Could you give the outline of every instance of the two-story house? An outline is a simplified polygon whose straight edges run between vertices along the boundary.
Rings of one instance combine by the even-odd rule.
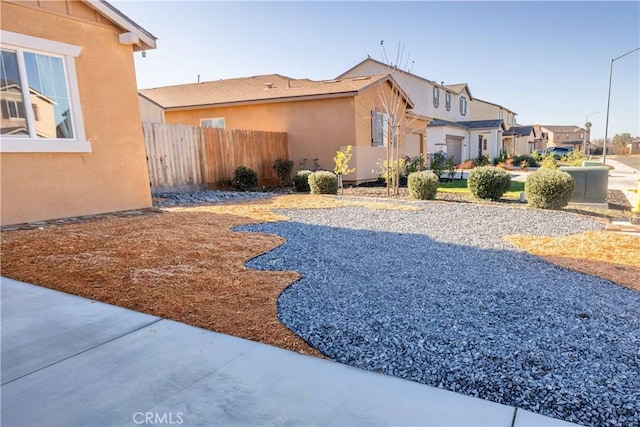
[[[546,138],[547,146],[552,147],[560,146],[569,147],[579,150],[584,143],[585,139],[585,129],[577,126],[567,125],[540,125],[540,129]]]
[[[502,106],[475,98],[466,83],[447,85],[430,80],[373,59],[367,58],[338,77],[352,77],[385,73],[391,74],[407,94],[414,102],[413,111],[420,116],[426,118],[427,134],[424,151],[431,153],[442,151],[454,157],[456,163],[481,155],[485,155],[491,158],[496,157],[505,149],[505,142],[509,141],[513,147],[511,151],[523,148],[529,152],[531,144],[522,144],[524,128],[510,135],[504,135],[505,131],[516,125],[516,113]],[[532,132],[526,134],[527,142]],[[411,157],[415,153],[405,153]]]

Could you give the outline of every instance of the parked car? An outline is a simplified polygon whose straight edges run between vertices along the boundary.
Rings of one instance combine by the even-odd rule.
[[[573,149],[569,147],[550,147],[545,150],[545,155],[553,155],[555,159],[559,159],[566,156],[570,155],[573,151]]]

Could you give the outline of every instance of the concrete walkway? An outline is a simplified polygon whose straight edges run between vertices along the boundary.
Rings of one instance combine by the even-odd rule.
[[[568,426],[572,424],[511,407],[368,371],[201,329],[1,277],[2,345],[1,413],[3,426],[29,426],[244,425],[324,425],[501,426]]]

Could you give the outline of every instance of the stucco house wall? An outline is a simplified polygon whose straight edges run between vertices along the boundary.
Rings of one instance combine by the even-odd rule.
[[[119,35],[123,31],[83,2],[16,2],[4,0],[0,3],[1,30],[81,47],[81,53],[75,59],[75,65],[84,132],[91,151],[79,152],[6,152],[4,147],[0,155],[1,169],[1,225],[82,215],[150,207],[151,199],[137,94],[132,45],[119,44]]]
[[[349,145],[353,147],[351,168],[356,167],[356,172],[343,177],[345,181],[365,181],[377,178],[378,161],[386,158],[386,148],[372,147],[371,114],[373,110],[384,111],[384,106],[380,96],[383,90],[387,100],[397,96],[388,82],[371,86],[355,95],[299,100],[277,100],[249,104],[221,106],[167,108],[164,113],[166,124],[183,124],[201,126],[200,119],[224,118],[224,127],[228,129],[246,129],[287,132],[291,159],[294,161],[294,171],[302,169],[315,169],[315,158],[322,169],[332,171],[335,165],[333,159],[337,151]],[[406,151],[404,132],[402,132],[398,142],[402,154]],[[425,126],[423,120],[421,125],[416,125],[424,132]]]
[[[333,157],[341,145],[356,145],[354,99],[353,97],[338,98],[289,102],[277,102],[248,105],[173,111],[166,111],[165,115],[167,124],[184,124],[200,126],[200,120],[208,118],[224,118],[226,129],[244,129],[287,132],[290,152],[290,159],[294,161],[296,171],[301,162],[306,159],[303,169],[313,169],[315,157],[323,169],[334,170]]]

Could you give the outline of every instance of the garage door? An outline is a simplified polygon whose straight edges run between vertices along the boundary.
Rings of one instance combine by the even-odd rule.
[[[462,149],[462,138],[456,137],[447,136],[446,138],[447,154],[454,157],[455,165],[462,163],[461,157],[462,157],[461,153]]]

